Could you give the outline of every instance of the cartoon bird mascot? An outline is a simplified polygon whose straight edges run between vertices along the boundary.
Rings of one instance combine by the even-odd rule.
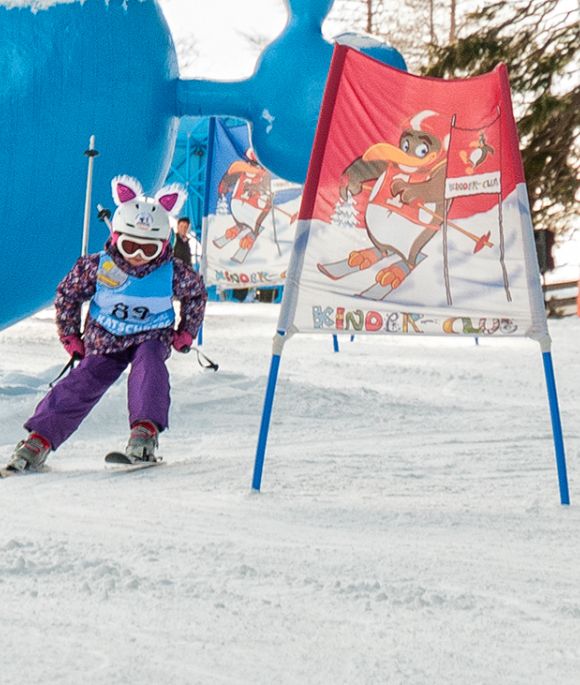
[[[232,163],[222,178],[218,187],[218,193],[223,196],[227,195],[231,190],[231,214],[235,224],[226,230],[223,236],[213,241],[216,247],[221,248],[233,240],[240,236],[239,246],[241,251],[247,253],[253,246],[258,236],[262,231],[264,221],[272,209],[273,197],[271,190],[271,174],[259,164],[253,150],[250,148],[246,151],[244,160],[237,160]]]
[[[430,110],[424,110],[413,116],[402,126],[398,146],[385,142],[374,144],[344,170],[339,192],[343,202],[351,195],[356,197],[370,181],[372,185],[365,213],[365,227],[372,247],[351,252],[347,259],[331,264],[317,264],[320,271],[335,280],[359,270],[367,269],[383,259],[394,254],[399,255],[401,259],[379,270],[376,275],[377,284],[388,291],[397,288],[412,271],[427,256],[421,251],[438,231],[443,220],[447,146],[449,141],[449,118]]]

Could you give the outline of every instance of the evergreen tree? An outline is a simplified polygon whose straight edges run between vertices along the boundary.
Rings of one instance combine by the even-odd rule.
[[[345,201],[340,200],[336,203],[334,212],[331,218],[332,223],[344,229],[353,229],[358,227],[359,223],[359,219],[356,200],[349,192]]]
[[[431,46],[431,64],[423,71],[427,76],[456,77],[471,76],[489,71],[502,61],[507,64],[514,101],[514,111],[518,124],[527,184],[536,229],[546,229],[562,234],[573,228],[573,218],[577,211],[575,204],[579,186],[578,179],[580,148],[580,80],[578,76],[578,52],[580,44],[580,24],[577,10],[570,9],[575,0],[515,0],[506,4],[503,0],[493,2],[467,17],[471,30],[446,46]]]

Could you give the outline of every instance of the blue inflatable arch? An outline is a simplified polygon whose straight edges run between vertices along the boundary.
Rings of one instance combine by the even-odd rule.
[[[245,118],[251,123],[253,144],[261,162],[281,177],[300,182],[304,180],[333,46],[322,38],[321,25],[332,5],[332,0],[287,0],[289,16],[285,31],[265,49],[251,78],[234,83],[179,79],[175,50],[170,31],[156,0],[90,0],[68,3],[59,2],[35,12],[33,2],[20,8],[10,8],[10,2],[0,0],[0,124],[0,204],[2,208],[3,228],[0,277],[0,328],[5,327],[51,303],[56,285],[80,253],[87,163],[83,153],[92,134],[100,154],[95,163],[93,203],[110,204],[110,178],[121,172],[139,177],[147,193],[154,191],[165,178],[172,157],[179,118],[185,115],[224,115]],[[406,68],[400,53],[385,46],[373,46],[373,55],[399,68]],[[90,250],[100,249],[107,232],[97,224],[93,213]]]

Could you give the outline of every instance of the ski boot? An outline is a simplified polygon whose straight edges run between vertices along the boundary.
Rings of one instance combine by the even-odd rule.
[[[155,450],[158,446],[158,435],[159,431],[154,423],[150,421],[138,421],[132,427],[130,437],[125,450],[126,457],[134,464],[150,461],[156,462]]]
[[[51,450],[51,446],[48,440],[39,434],[32,431],[28,437],[17,445],[6,468],[6,470],[20,472],[41,470]]]

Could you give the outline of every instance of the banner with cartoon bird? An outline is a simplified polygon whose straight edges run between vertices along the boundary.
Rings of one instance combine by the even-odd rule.
[[[531,221],[506,68],[502,65],[486,75],[460,80],[422,78],[392,68],[344,46],[335,47],[305,188],[278,329],[308,332],[355,333],[451,334],[546,337],[547,329]]]
[[[204,227],[202,268],[207,285],[217,285],[221,289],[254,287],[283,284],[285,280],[302,192],[302,187],[279,178],[260,165],[250,143],[247,125],[229,127],[221,119],[212,119],[208,144],[208,167],[206,175],[206,204],[204,214]]]

